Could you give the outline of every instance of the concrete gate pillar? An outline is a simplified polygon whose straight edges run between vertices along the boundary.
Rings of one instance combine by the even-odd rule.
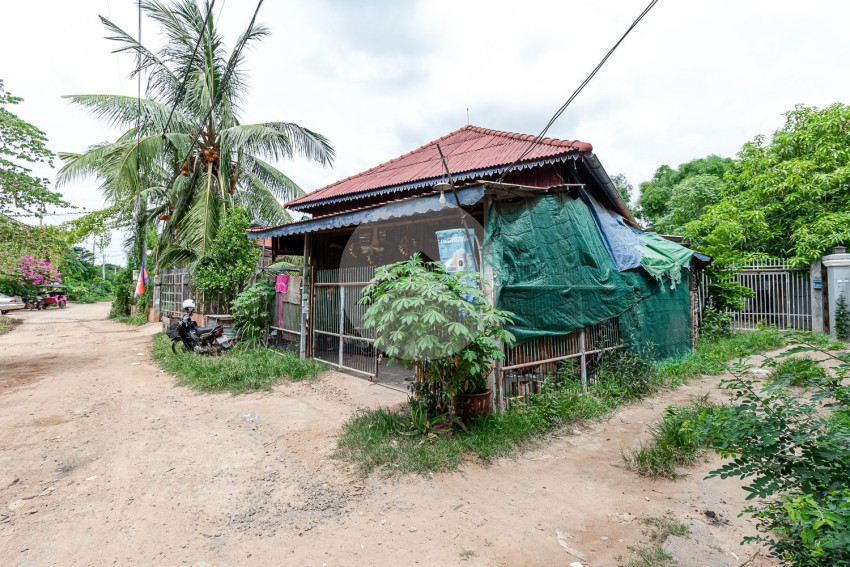
[[[838,246],[833,249],[834,253],[823,257],[822,262],[826,268],[827,274],[827,283],[826,281],[829,319],[829,330],[832,337],[836,337],[835,315],[836,303],[842,294],[850,305],[850,254],[846,253],[846,248],[842,246]]]

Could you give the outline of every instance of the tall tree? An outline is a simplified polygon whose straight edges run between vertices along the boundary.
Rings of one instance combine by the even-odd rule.
[[[69,207],[69,203],[65,202],[60,194],[50,190],[48,179],[34,176],[31,169],[24,164],[46,163],[52,167],[54,155],[47,147],[47,135],[35,126],[15,115],[7,107],[19,104],[23,99],[5,90],[4,83],[0,78],[0,213],[8,213],[16,210],[39,214],[43,214],[48,206]]]
[[[82,153],[59,153],[65,163],[58,177],[61,183],[83,176],[96,176],[108,203],[120,206],[122,218],[130,219],[135,203],[148,203],[145,219],[161,223],[158,256],[160,265],[195,263],[208,252],[225,211],[234,206],[242,206],[254,222],[266,224],[285,222],[289,217],[276,198],[287,199],[303,194],[301,188],[267,160],[291,159],[299,155],[326,165],[332,164],[334,152],[326,137],[293,123],[277,121],[243,125],[238,117],[247,91],[244,47],[257,42],[270,33],[262,24],[251,28],[239,38],[231,51],[226,50],[206,0],[201,7],[192,0],[176,0],[168,4],[157,0],[141,0],[142,11],[158,25],[164,45],[158,50],[150,50],[108,19],[100,17],[120,53],[132,53],[140,61],[132,76],[142,73],[147,77],[147,96],[140,101],[133,97],[114,95],[74,95],[66,98],[124,132],[116,141],[93,146]],[[195,44],[200,46],[193,59]]]
[[[638,217],[638,212],[635,207],[632,206],[633,187],[624,174],[620,173],[611,177],[611,180],[615,188],[633,216]]]
[[[835,244],[850,244],[850,106],[838,103],[822,109],[799,105],[787,113],[785,124],[768,139],[761,135],[743,146],[733,167],[725,176],[731,187],[719,202],[709,207],[702,217],[687,226],[688,235],[708,253],[730,261],[753,255],[784,257],[796,265],[805,266],[825,253]]]
[[[690,177],[699,176],[713,176],[715,179],[713,184],[722,187],[722,180],[727,170],[734,161],[730,158],[725,158],[715,155],[710,155],[704,158],[700,158],[681,164],[675,169],[665,165],[660,166],[656,171],[651,181],[645,182],[640,185],[640,195],[638,202],[644,220],[654,228],[661,230],[663,228],[654,226],[664,217],[671,214],[677,218],[683,214],[691,214],[690,220],[693,220],[695,211],[688,211],[689,204],[686,195],[673,200],[676,186],[680,184]],[[679,230],[680,222],[671,227],[669,217],[663,230],[667,232],[675,232]],[[694,189],[693,185],[687,185],[682,188],[681,193],[692,194]],[[700,181],[703,186],[711,180],[704,178]],[[677,210],[675,207],[684,205],[685,209]]]

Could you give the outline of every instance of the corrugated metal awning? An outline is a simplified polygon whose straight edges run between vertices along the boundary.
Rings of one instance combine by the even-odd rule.
[[[445,197],[446,203],[441,203],[439,194],[433,194],[396,201],[380,206],[353,211],[337,215],[327,216],[249,232],[250,238],[257,239],[304,234],[382,221],[407,217],[457,208],[453,192],[446,192]],[[481,185],[456,190],[460,206],[470,206],[479,202],[484,197],[484,189]]]

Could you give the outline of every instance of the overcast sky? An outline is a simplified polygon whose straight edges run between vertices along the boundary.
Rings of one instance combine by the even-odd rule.
[[[278,165],[308,192],[407,152],[468,123],[488,128],[536,134],[647,4],[630,0],[417,1],[267,0],[257,19],[270,27],[273,34],[249,53],[250,88],[242,118],[245,123],[276,120],[295,122],[328,136],[338,153],[332,169],[301,160]],[[798,104],[823,106],[849,100],[850,1],[722,0],[661,0],[548,133],[552,137],[590,142],[609,174],[623,173],[636,188],[662,164],[674,165],[712,153],[733,157],[742,144],[760,133],[769,134],[783,124],[782,113]],[[127,78],[133,57],[115,54],[97,15],[104,15],[135,36],[137,11],[132,0],[44,0],[37,2],[3,2],[0,24],[0,75],[9,91],[26,99],[14,111],[46,132],[55,151],[77,151],[118,134],[62,100],[61,95],[88,93],[136,94],[135,83]],[[229,47],[248,23],[256,3],[252,0],[217,0],[215,11]],[[91,211],[104,206],[94,182],[64,188],[66,199]],[[143,44],[160,45],[153,22],[143,22]],[[110,248],[110,261],[122,260],[117,238]]]

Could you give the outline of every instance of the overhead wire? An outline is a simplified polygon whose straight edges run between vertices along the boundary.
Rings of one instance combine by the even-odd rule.
[[[547,124],[539,134],[532,140],[528,144],[522,153],[509,165],[503,169],[497,182],[502,182],[507,172],[511,169],[532,151],[532,150],[543,138],[551,127],[563,113],[566,109],[594,77],[628,35],[649,12],[659,0],[651,0],[647,6],[639,15],[620,38],[606,54],[598,64],[550,119]]]

